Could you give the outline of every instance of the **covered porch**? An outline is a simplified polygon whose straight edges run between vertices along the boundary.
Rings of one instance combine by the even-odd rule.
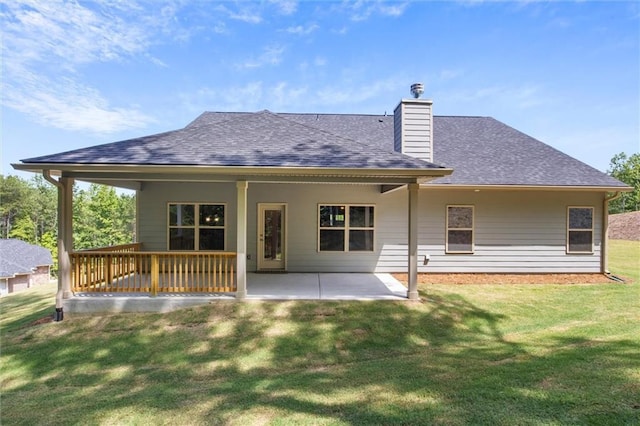
[[[59,187],[59,259],[60,265],[59,288],[56,306],[62,309],[63,301],[72,299],[78,296],[86,298],[96,295],[112,297],[128,297],[137,296],[166,297],[172,295],[199,297],[209,295],[231,297],[235,299],[292,299],[300,298],[319,299],[327,298],[342,299],[356,299],[391,298],[417,299],[417,210],[419,185],[416,177],[396,179],[385,177],[383,182],[394,182],[392,187],[381,185],[377,176],[365,184],[377,184],[381,194],[404,187],[407,205],[406,250],[409,280],[407,288],[396,286],[394,291],[376,292],[375,286],[370,289],[373,293],[350,292],[348,280],[339,280],[346,290],[342,292],[333,285],[317,285],[322,276],[334,275],[329,270],[327,274],[303,274],[298,282],[315,284],[318,290],[302,291],[288,287],[293,273],[254,274],[252,269],[247,268],[247,259],[251,257],[247,250],[247,233],[248,211],[247,196],[249,181],[235,181],[235,216],[237,227],[231,237],[236,243],[233,251],[155,251],[146,249],[144,243],[77,251],[72,250],[72,187],[74,179],[66,177],[55,179],[45,172],[45,178]],[[338,183],[352,183],[363,184],[358,179],[342,177]],[[261,288],[260,292],[254,292],[250,287],[249,279],[255,275],[263,278],[253,280],[254,290]],[[346,273],[341,278],[352,278],[358,274]],[[372,271],[364,275],[375,276]],[[125,186],[121,180],[117,186]],[[98,182],[115,184],[95,179]],[[362,278],[355,281],[362,284]]]

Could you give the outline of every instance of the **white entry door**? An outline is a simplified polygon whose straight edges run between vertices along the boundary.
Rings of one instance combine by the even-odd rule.
[[[258,270],[286,270],[286,204],[266,204],[260,203],[258,207]]]

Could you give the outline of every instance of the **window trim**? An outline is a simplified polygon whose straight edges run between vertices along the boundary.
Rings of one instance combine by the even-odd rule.
[[[588,255],[594,253],[595,222],[595,208],[592,206],[567,206],[566,215],[566,254],[583,254]],[[589,229],[570,228],[570,209],[587,209],[591,210],[591,228]],[[575,251],[570,249],[570,232],[591,232],[591,249],[588,251]]]
[[[475,254],[475,205],[461,204],[447,204],[445,211],[445,254]],[[472,228],[449,228],[449,208],[457,208],[461,207],[466,208],[471,208],[472,218]],[[449,231],[455,231],[453,230],[462,231],[471,231],[471,250],[449,250]]]
[[[343,253],[347,252],[354,253],[374,253],[376,245],[377,223],[378,216],[376,212],[377,208],[376,204],[358,203],[350,203],[329,202],[325,203],[318,203],[317,208],[316,227],[317,225],[317,253]],[[345,206],[345,227],[321,227],[320,222],[320,209],[324,206],[336,207]],[[374,218],[372,227],[350,227],[350,207],[372,207],[374,210]],[[340,230],[344,231],[344,250],[321,250],[320,237],[321,230]],[[356,231],[373,231],[372,250],[349,250],[349,233],[351,230]]]
[[[227,203],[221,202],[167,202],[167,213],[166,220],[167,230],[166,243],[167,251],[175,252],[179,251],[210,252],[225,252],[227,248]],[[224,212],[224,226],[201,226],[199,223],[199,214],[201,205],[208,205],[223,206]],[[223,250],[199,250],[200,235],[199,230],[202,229],[222,229],[224,233]],[[179,229],[177,228],[190,229],[194,229],[194,250],[173,250],[170,248],[171,238],[171,229]],[[194,225],[190,226],[172,226],[170,223],[171,205],[194,205]]]

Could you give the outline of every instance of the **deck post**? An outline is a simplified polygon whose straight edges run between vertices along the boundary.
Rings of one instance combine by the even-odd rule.
[[[246,269],[247,243],[247,197],[248,181],[237,181],[237,246],[236,250],[237,254],[236,258],[237,264],[236,272],[237,276],[237,283],[236,298],[243,299],[247,296]]]
[[[418,207],[419,185],[418,183],[408,184],[408,287],[407,298],[411,300],[418,300],[419,298],[417,287],[417,255],[418,217]]]
[[[58,248],[59,276],[60,286],[63,294],[63,298],[67,299],[73,296],[71,285],[72,277],[70,254],[73,250],[73,239],[72,235],[73,217],[73,204],[72,200],[73,194],[73,179],[64,177],[60,177],[59,181],[61,185],[59,188],[58,225]]]
[[[151,255],[151,280],[150,295],[153,297],[157,296],[158,292],[159,272],[159,262],[158,255],[153,254],[155,255]]]

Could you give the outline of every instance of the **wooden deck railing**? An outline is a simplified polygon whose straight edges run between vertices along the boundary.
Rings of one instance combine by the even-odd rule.
[[[235,292],[237,288],[235,269],[236,253],[228,252],[152,252],[140,251],[141,244],[127,245],[81,251],[71,253],[72,273],[72,288],[74,292],[93,293],[115,293],[119,292],[136,293],[148,293],[153,296],[162,293],[190,293]]]

